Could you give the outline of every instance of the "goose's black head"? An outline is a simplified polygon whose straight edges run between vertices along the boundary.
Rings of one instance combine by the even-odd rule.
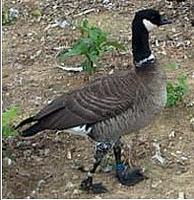
[[[152,30],[154,28],[158,26],[166,25],[167,24],[172,23],[171,21],[166,19],[162,16],[160,15],[159,11],[152,9],[147,9],[139,11],[135,14],[134,22],[140,25],[144,25],[144,26],[148,32]]]
[[[138,66],[149,65],[149,63],[153,63],[155,60],[154,56],[151,53],[151,51],[149,47],[149,32],[156,27],[172,23],[171,21],[164,18],[157,10],[151,9],[144,9],[146,10],[141,10],[137,12],[136,12],[132,25],[132,46],[134,61],[135,65]]]

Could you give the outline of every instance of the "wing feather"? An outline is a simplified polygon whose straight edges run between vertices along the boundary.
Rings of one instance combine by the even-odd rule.
[[[89,124],[95,123],[110,118],[114,117],[127,109],[134,104],[137,95],[136,91],[138,88],[137,80],[133,75],[127,76],[125,72],[125,75],[109,76],[101,78],[86,86],[79,90],[76,90],[70,93],[68,93],[56,99],[42,110],[34,118],[39,121],[41,125],[48,129],[66,129],[80,125]],[[131,84],[135,84],[132,88]]]

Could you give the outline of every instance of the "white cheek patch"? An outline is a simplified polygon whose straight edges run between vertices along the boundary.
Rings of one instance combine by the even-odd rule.
[[[152,54],[146,59],[150,60],[154,60],[155,58],[156,57]]]
[[[143,23],[148,32],[149,32],[155,28],[158,26],[154,24],[153,23],[146,19],[143,19]]]
[[[152,53],[149,57],[139,61],[138,64],[140,66],[145,63],[149,61],[153,60],[154,63],[155,57]]]

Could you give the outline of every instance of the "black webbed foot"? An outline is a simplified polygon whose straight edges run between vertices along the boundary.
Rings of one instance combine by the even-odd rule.
[[[103,183],[97,183],[93,184],[93,178],[90,176],[89,176],[81,182],[80,189],[85,190],[83,191],[91,192],[95,194],[104,193],[108,191],[102,184]]]
[[[126,166],[122,164],[118,164],[120,165],[117,165],[116,171],[116,175],[119,181],[122,185],[132,186],[148,178],[142,173],[142,170],[138,168],[130,169]]]

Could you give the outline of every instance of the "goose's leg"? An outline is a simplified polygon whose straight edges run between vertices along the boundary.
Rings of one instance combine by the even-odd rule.
[[[88,173],[86,177],[81,183],[81,189],[88,191],[92,191],[94,193],[103,193],[107,191],[107,189],[100,183],[93,184],[93,176],[97,168],[100,164],[102,160],[112,147],[111,143],[107,143],[103,142],[104,143],[99,143],[96,145],[96,149],[94,157],[94,163],[92,168]]]
[[[116,163],[116,175],[118,179],[119,182],[123,185],[131,186],[134,185],[139,182],[145,179],[146,178],[143,174],[141,170],[142,169],[136,168],[130,169],[129,166],[123,164],[121,158],[121,143],[120,142],[116,143],[114,147],[113,146],[114,152]]]

